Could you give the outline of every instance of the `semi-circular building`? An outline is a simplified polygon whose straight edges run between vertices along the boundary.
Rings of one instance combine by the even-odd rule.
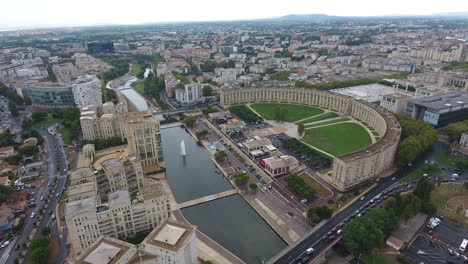
[[[325,91],[321,91],[313,89],[296,88],[224,88],[219,90],[220,102],[225,107],[237,104],[242,104],[266,102],[273,102],[308,105],[334,110],[344,115],[350,116],[366,123],[378,132],[381,138],[369,146],[363,149],[335,157],[333,164],[333,169],[331,181],[339,191],[346,191],[362,183],[377,179],[386,170],[393,166],[401,133],[401,128],[396,118],[391,114],[378,106],[346,96]]]

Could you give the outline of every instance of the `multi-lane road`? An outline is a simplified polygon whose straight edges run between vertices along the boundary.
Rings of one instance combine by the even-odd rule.
[[[48,178],[36,196],[37,206],[26,215],[26,222],[20,236],[10,245],[9,250],[4,252],[4,256],[8,256],[5,263],[9,264],[13,264],[19,255],[20,250],[13,250],[18,244],[22,250],[22,245],[26,243],[34,227],[34,222],[39,218],[39,210],[43,209],[44,214],[42,220],[37,224],[38,230],[34,236],[39,236],[42,227],[47,226],[51,226],[51,238],[57,242],[58,246],[59,255],[56,263],[62,263],[68,254],[68,249],[66,245],[66,238],[67,230],[65,226],[61,236],[59,233],[56,221],[61,220],[51,216],[56,214],[55,210],[58,203],[65,188],[67,178],[68,164],[67,158],[64,149],[64,145],[61,137],[56,131],[56,126],[38,129],[44,140],[44,144],[47,145],[48,157],[48,169],[47,174]],[[45,200],[38,199],[42,196],[47,197],[51,191],[52,195],[47,205]],[[28,251],[25,257],[25,262],[27,264],[30,256]],[[58,178],[56,188],[54,183],[57,176]],[[31,213],[35,213],[35,217],[31,218]]]
[[[311,254],[312,259],[320,255],[324,250],[328,248],[331,242],[322,238],[335,227],[344,222],[344,220],[354,214],[360,208],[376,196],[396,182],[391,179],[395,176],[398,180],[403,177],[413,170],[424,166],[426,160],[430,161],[435,159],[436,155],[447,150],[441,142],[437,142],[412,165],[413,166],[402,168],[391,176],[380,179],[377,186],[367,193],[363,200],[357,200],[341,212],[337,214],[329,220],[322,226],[314,232],[310,234],[300,242],[290,247],[287,252],[279,256],[273,258],[267,263],[287,264],[298,263],[302,258],[306,256],[305,250],[311,247],[315,250],[313,254]]]

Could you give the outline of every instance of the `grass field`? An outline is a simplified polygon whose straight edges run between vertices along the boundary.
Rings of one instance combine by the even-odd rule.
[[[468,219],[464,215],[464,210],[461,210],[458,214],[457,211],[458,206],[462,205],[466,209],[468,206],[468,190],[463,184],[459,183],[445,183],[435,188],[431,194],[431,200],[433,204],[437,207],[437,215],[441,215],[445,217],[461,224],[468,228]],[[452,199],[457,197],[461,197],[455,200]],[[450,200],[452,201],[448,204],[446,203]]]
[[[339,124],[333,125],[306,130],[306,136],[301,140],[306,143],[316,147],[329,153],[336,156],[358,150],[366,147],[371,144],[371,137],[363,127],[355,123],[343,123]]]
[[[306,125],[305,127],[306,129],[308,128],[312,128],[314,127],[326,125],[333,124],[345,121],[349,121],[351,119],[347,118],[342,118],[334,120],[318,123],[310,125]]]
[[[328,113],[323,114],[298,122],[295,123],[298,124],[304,124],[319,121],[328,119],[338,117],[338,114],[334,112],[330,112]]]
[[[132,70],[130,74],[133,76],[139,75],[138,74],[142,71],[144,71],[143,66],[143,65],[137,63],[133,63],[132,66]]]
[[[437,176],[442,170],[435,166],[431,165],[424,167],[413,171],[401,179],[401,181],[406,182],[404,181],[409,181],[413,179],[421,177],[425,174],[427,174],[430,176]]]
[[[40,122],[34,124],[34,127],[38,127],[49,126],[57,123],[61,123],[61,120],[59,119],[54,118],[51,113],[48,113],[47,118],[44,120]]]
[[[270,103],[259,103],[251,105],[251,106],[257,113],[267,120],[274,120],[274,110],[277,108],[282,108],[287,110],[286,121],[289,122],[293,122],[320,114],[324,112],[322,109],[309,106],[301,105],[290,104]]]
[[[59,128],[58,131],[62,136],[65,144],[72,144],[73,137],[73,133],[68,128],[62,127],[64,128]]]
[[[447,152],[444,153],[442,153],[436,156],[436,161],[441,164],[449,168],[457,168],[456,164],[456,160],[460,158],[449,153]]]
[[[131,87],[136,91],[143,96],[144,96],[144,81],[142,80],[138,80],[140,81],[137,81],[131,84]]]

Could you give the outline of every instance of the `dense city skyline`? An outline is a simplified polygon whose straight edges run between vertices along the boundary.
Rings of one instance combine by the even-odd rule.
[[[454,0],[445,1],[443,6],[437,5],[435,1],[407,1],[399,0],[393,1],[391,5],[377,5],[369,0],[349,1],[335,0],[312,4],[302,0],[289,1],[287,5],[273,5],[265,1],[251,1],[241,0],[232,5],[220,5],[218,1],[210,0],[178,2],[175,6],[173,2],[160,2],[142,1],[137,4],[129,5],[123,2],[95,1],[86,0],[80,1],[80,5],[71,6],[55,0],[36,1],[28,0],[22,2],[8,1],[2,4],[3,10],[12,10],[6,13],[0,19],[0,30],[7,30],[28,28],[74,26],[105,25],[117,25],[168,22],[209,21],[244,20],[278,17],[290,14],[323,14],[335,16],[402,16],[425,15],[468,11],[468,3]],[[425,8],[420,8],[423,3]]]

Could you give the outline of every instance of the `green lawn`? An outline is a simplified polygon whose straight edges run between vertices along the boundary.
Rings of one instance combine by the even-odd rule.
[[[436,157],[436,161],[441,164],[449,168],[453,168],[455,169],[457,168],[456,163],[457,157],[447,152],[443,153],[442,153],[437,156]]]
[[[292,104],[268,103],[258,103],[250,106],[265,119],[269,120],[273,120],[274,116],[274,110],[277,108],[282,108],[287,110],[286,121],[289,122],[293,122],[320,114],[324,112],[322,109],[309,106]]]
[[[358,150],[366,147],[370,145],[372,141],[370,136],[364,128],[358,124],[354,123],[344,123],[333,125],[306,130],[306,136],[301,140],[324,151],[336,156]]]
[[[138,80],[140,81],[137,81],[131,84],[131,87],[140,94],[144,96],[144,81],[142,80]]]
[[[338,114],[334,112],[330,112],[328,113],[323,114],[298,122],[295,123],[298,124],[304,124],[319,121],[332,118],[338,117]]]
[[[324,122],[314,124],[310,125],[306,125],[305,128],[308,129],[306,128],[311,128],[319,126],[332,124],[351,120],[350,118],[339,118],[341,119],[332,120]]]
[[[139,75],[138,74],[142,71],[144,71],[143,66],[143,65],[137,63],[133,63],[132,66],[132,70],[130,74],[133,76]]]
[[[413,179],[421,177],[425,174],[427,174],[431,176],[438,175],[442,170],[437,167],[433,165],[427,165],[426,167],[420,168],[413,171],[401,179],[402,182],[409,181]]]
[[[58,131],[62,136],[65,144],[72,144],[73,136],[73,134],[71,130],[63,127],[64,128],[59,128]]]
[[[395,263],[393,260],[388,258],[384,256],[378,256],[366,255],[362,255],[360,259],[361,260],[366,263],[369,264],[391,264]]]
[[[48,113],[47,118],[44,120],[40,122],[36,123],[34,123],[34,127],[38,127],[49,126],[57,123],[61,123],[61,120],[59,119],[54,118],[51,113]]]

